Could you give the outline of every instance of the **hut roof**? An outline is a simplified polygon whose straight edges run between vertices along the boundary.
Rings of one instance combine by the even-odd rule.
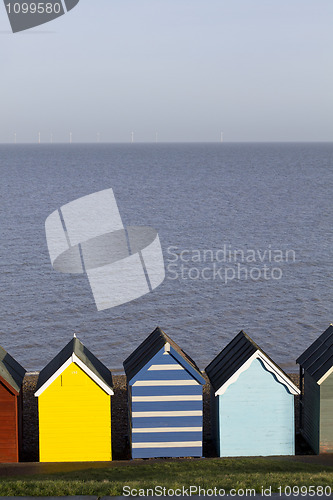
[[[154,355],[158,353],[167,342],[179,356],[177,359],[183,366],[186,369],[197,379],[199,383],[205,384],[205,381],[198,367],[192,359],[159,327],[157,327],[135,350],[123,363],[124,368],[128,381],[129,381],[147,364]]]
[[[21,390],[23,379],[25,375],[26,371],[17,361],[8,354],[4,348],[0,346],[0,375],[14,391],[18,394]]]
[[[325,377],[333,367],[333,325],[331,324],[322,335],[309,346],[302,355],[298,358],[296,362],[313,377],[315,381],[319,384],[324,381]]]
[[[66,367],[66,363],[75,362],[79,364],[84,370],[86,369],[91,374],[93,379],[108,393],[112,394],[113,383],[111,371],[89,351],[79,339],[75,337],[45,366],[45,368],[39,373],[35,396],[39,396]]]
[[[215,391],[217,391],[227,384],[230,380],[244,365],[252,357],[259,357],[270,371],[274,373],[280,382],[287,386],[290,392],[294,394],[299,394],[299,390],[279,366],[264,353],[254,341],[243,331],[241,331],[215,358],[206,368],[205,370]]]

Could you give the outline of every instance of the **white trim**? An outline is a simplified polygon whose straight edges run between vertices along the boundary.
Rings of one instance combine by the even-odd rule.
[[[73,353],[72,356],[74,364],[75,363],[93,380],[109,395],[114,395],[114,393],[112,389],[102,380],[93,372]]]
[[[290,393],[295,395],[299,395],[300,391],[296,385],[290,380],[288,376],[283,373],[283,371],[278,368],[269,358],[259,351],[257,352],[259,353],[258,357],[264,364],[267,370],[274,374],[280,383],[286,386]]]
[[[194,416],[202,416],[203,413],[202,410],[194,410],[190,411],[162,411],[140,412],[132,412],[132,417],[135,418],[159,417],[173,417]]]
[[[177,401],[202,401],[202,396],[200,395],[176,395],[172,396],[168,395],[170,396],[133,396],[132,399],[133,402],[164,402],[168,401],[172,402]]]
[[[261,351],[257,350],[227,381],[215,392],[215,396],[218,396],[224,394],[230,385],[236,382],[241,374],[247,370],[255,359],[261,360],[268,371],[275,375],[279,382],[285,386],[291,394],[297,395],[300,394],[300,391],[284,373],[264,355]]]
[[[35,397],[39,397],[55,380],[59,377],[64,370],[72,364],[72,357],[70,357],[49,379],[37,390],[34,394]]]
[[[166,354],[170,353],[170,343],[166,342],[164,346],[164,353],[162,354]]]
[[[333,373],[333,366],[318,380],[317,384],[320,385]]]
[[[181,365],[177,364],[159,364],[157,365],[151,365],[148,369],[148,371],[173,371],[184,370],[184,369]]]
[[[201,427],[158,427],[154,428],[132,428],[132,433],[157,433],[176,432],[202,432],[203,428]]]
[[[134,382],[133,386],[147,386],[145,387],[154,386],[182,386],[199,385],[199,383],[195,380],[193,379],[191,380],[139,380],[135,382]]]
[[[63,372],[67,368],[73,363],[77,365],[93,380],[97,383],[97,385],[109,395],[113,395],[114,393],[112,389],[110,388],[94,373],[73,353],[70,357],[35,393],[34,395],[37,397],[41,395]]]
[[[132,447],[133,449],[138,448],[142,449],[145,448],[183,448],[202,447],[202,441],[187,441],[183,442],[159,442],[137,443],[132,443]]]

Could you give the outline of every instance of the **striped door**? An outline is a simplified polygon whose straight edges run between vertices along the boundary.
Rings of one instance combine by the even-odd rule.
[[[140,372],[131,386],[132,458],[174,457],[193,456],[202,456],[202,424],[203,418],[202,387],[175,359],[171,354],[162,349]]]

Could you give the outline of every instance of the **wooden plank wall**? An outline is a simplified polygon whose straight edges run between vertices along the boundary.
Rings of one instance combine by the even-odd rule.
[[[278,382],[275,376],[270,372],[266,370],[262,362],[258,359],[253,361],[248,369],[240,375],[238,379],[228,387],[225,393],[219,396],[219,436],[220,442],[218,447],[220,456],[248,456],[291,455],[295,454],[294,395],[290,394],[284,385]]]
[[[131,435],[132,458],[176,457],[193,456],[202,456],[203,422],[203,390],[201,385],[168,353],[162,348],[136,376],[131,389]]]
[[[111,398],[79,367],[74,362],[38,397],[39,417],[40,452],[40,462],[99,461],[111,461]]]
[[[320,385],[320,453],[333,453],[333,373]]]
[[[18,430],[17,407],[17,397],[10,392],[0,380],[0,462],[18,462]]]
[[[309,374],[305,370],[304,377],[304,385],[303,408],[303,436],[312,448],[315,453],[319,453],[319,437],[320,415],[320,387]]]

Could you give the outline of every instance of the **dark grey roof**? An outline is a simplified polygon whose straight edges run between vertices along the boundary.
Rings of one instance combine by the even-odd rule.
[[[306,349],[304,353],[298,358],[296,362],[313,377],[317,383],[324,374],[333,367],[333,325],[330,325],[324,333]]]
[[[169,343],[172,348],[196,371],[201,379],[202,375],[199,369],[193,360],[162,330],[158,326],[138,347],[123,363],[124,368],[128,381],[132,379],[147,363],[166,343]]]
[[[270,357],[243,331],[241,331],[216,357],[206,368],[205,370],[215,391],[217,391],[224,383],[228,381],[233,374],[258,350],[277,368],[283,373],[285,377],[289,380],[289,378],[283,371]]]
[[[219,389],[259,348],[242,330],[215,358],[206,368],[205,370],[215,391]]]
[[[46,381],[71,357],[73,353],[97,376],[108,386],[112,389],[113,385],[111,371],[100,361],[75,337],[55,356],[40,373],[37,384],[36,391],[43,386]]]
[[[25,376],[26,370],[0,346],[0,375],[18,394],[21,389],[24,376]]]

